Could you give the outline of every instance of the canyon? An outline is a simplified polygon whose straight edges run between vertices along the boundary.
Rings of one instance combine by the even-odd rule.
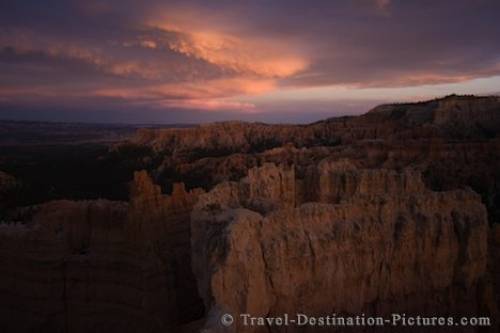
[[[131,138],[113,143],[94,160],[121,166],[120,176],[109,183],[123,196],[114,196],[114,192],[98,192],[87,198],[62,191],[60,197],[39,195],[28,204],[16,201],[26,180],[12,168],[0,173],[0,268],[0,332],[314,332],[408,332],[408,327],[317,328],[313,327],[245,326],[238,314],[247,313],[260,318],[302,313],[317,317],[332,314],[388,316],[392,313],[427,316],[490,317],[490,327],[453,327],[453,332],[499,332],[500,275],[498,251],[500,244],[500,97],[451,96],[429,101],[379,106],[360,116],[333,118],[306,125],[272,125],[259,123],[227,122],[184,128],[140,128]],[[410,332],[447,332],[447,327],[413,327]],[[229,327],[220,322],[223,314],[231,314],[236,320]]]

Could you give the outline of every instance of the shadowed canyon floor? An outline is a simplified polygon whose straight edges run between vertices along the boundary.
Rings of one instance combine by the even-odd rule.
[[[451,332],[499,332],[500,276],[498,251],[500,247],[500,97],[452,96],[420,103],[383,105],[357,117],[334,118],[307,125],[270,125],[259,123],[225,122],[186,128],[142,128],[127,140],[81,146],[9,147],[8,158],[0,158],[0,312],[0,332]],[[490,316],[491,327],[383,327],[328,328],[314,327],[245,326],[238,314],[268,317],[299,313],[319,316],[334,314],[388,316],[392,313],[428,316]],[[226,328],[219,320],[224,313],[234,314],[236,321]],[[82,154],[70,155],[81,148]]]

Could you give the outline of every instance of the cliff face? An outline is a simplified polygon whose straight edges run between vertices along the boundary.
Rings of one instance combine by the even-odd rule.
[[[468,314],[494,310],[481,308],[483,295],[477,293],[484,283],[487,259],[487,215],[479,197],[471,191],[432,192],[425,188],[418,173],[406,170],[401,173],[385,170],[356,170],[345,161],[325,168],[326,160],[319,169],[323,176],[330,175],[327,183],[340,186],[334,196],[320,194],[321,202],[292,205],[268,210],[262,214],[250,209],[246,202],[246,196],[235,198],[235,193],[222,191],[229,187],[238,188],[234,183],[221,184],[212,191],[202,196],[193,213],[192,226],[193,267],[201,294],[212,316],[217,317],[224,313],[247,313],[253,316],[268,316],[301,313],[318,316],[340,313],[388,315],[396,309],[404,313],[436,315],[449,313]],[[260,329],[243,326],[242,321],[237,321],[232,332],[254,332]],[[220,324],[209,320],[207,330],[215,332],[224,330]],[[249,173],[275,173],[272,167],[267,165],[263,168]],[[281,188],[284,179],[276,178],[269,188]],[[282,332],[281,328],[271,327],[261,332]],[[267,193],[260,197],[263,201]]]
[[[486,97],[475,99],[456,96],[458,97],[440,100],[436,109],[433,115],[433,123],[438,124],[460,124],[469,126],[474,125],[479,125],[486,129],[493,131],[498,130],[500,125],[498,113],[498,106],[500,102],[500,97]]]
[[[307,171],[305,179],[301,181],[304,195],[303,200],[318,202],[337,203],[362,195],[383,195],[390,194],[394,196],[422,192],[426,189],[422,181],[420,172],[410,169],[404,169],[402,173],[389,169],[366,169],[361,171],[357,169],[353,162],[346,159],[334,159],[328,158],[323,160],[316,166],[310,167]]]
[[[138,251],[144,252],[151,262],[150,282],[145,281],[145,287],[149,285],[152,299],[150,308],[145,310],[158,320],[164,320],[164,328],[177,324],[189,322],[201,316],[203,312],[203,307],[200,299],[196,292],[196,284],[189,264],[191,260],[190,242],[191,238],[190,225],[190,213],[199,196],[203,191],[199,189],[186,191],[183,183],[174,183],[172,193],[168,196],[162,194],[160,186],[156,185],[145,171],[135,173],[133,182],[130,191],[131,195],[128,213],[127,232],[131,237],[132,242],[138,246]]]
[[[186,192],[182,184],[177,184],[171,196],[163,195],[145,172],[137,172],[131,187],[131,199],[129,203],[105,201],[55,201],[37,207],[31,222],[25,225],[18,224],[0,225],[0,265],[3,271],[0,288],[2,317],[10,319],[0,321],[0,331],[5,332],[29,332],[33,331],[54,332],[105,332],[109,331],[136,332],[142,331],[153,332],[162,331],[198,318],[203,314],[203,304],[197,295],[195,281],[190,268],[190,244],[189,212],[201,191],[197,190]]]
[[[9,225],[0,225],[0,264],[2,271],[0,289],[2,318],[0,328],[3,332],[28,332],[37,330],[58,332],[73,331],[82,331],[94,327],[101,329],[117,324],[120,328],[120,313],[126,309],[130,300],[123,292],[133,278],[124,278],[120,271],[134,266],[134,259],[115,255],[116,248],[125,243],[125,236],[121,231],[127,206],[123,203],[104,201],[74,202],[67,201],[56,201],[39,206],[30,225],[13,224]],[[107,300],[116,298],[115,307],[109,307]]]

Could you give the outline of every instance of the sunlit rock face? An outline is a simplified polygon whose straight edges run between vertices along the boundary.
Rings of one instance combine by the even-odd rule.
[[[343,175],[354,185],[346,187],[343,181],[338,182],[340,190],[333,198],[335,203],[328,202],[329,195],[320,196],[321,202],[298,203],[287,207],[277,207],[258,212],[249,208],[247,196],[227,189],[245,185],[244,180],[237,184],[226,183],[203,195],[193,212],[192,229],[193,267],[203,299],[212,316],[218,316],[225,312],[235,314],[248,313],[254,316],[268,316],[301,313],[319,316],[340,313],[390,314],[395,308],[402,312],[433,315],[451,313],[477,313],[495,309],[483,309],[483,296],[478,291],[485,284],[487,257],[487,240],[488,230],[486,210],[475,193],[468,191],[433,192],[426,189],[418,173],[406,170],[400,173],[386,170],[356,170],[344,163],[328,168],[326,173],[332,173],[337,182]],[[247,328],[240,319],[233,328],[234,332],[285,331],[279,328]],[[283,186],[283,178],[278,178],[271,184],[262,185],[271,189]],[[222,330],[220,322],[208,327],[214,333]],[[251,170],[251,174],[269,171],[271,167],[267,165],[259,170]],[[304,330],[289,327],[287,332]],[[319,170],[325,175],[324,163]]]

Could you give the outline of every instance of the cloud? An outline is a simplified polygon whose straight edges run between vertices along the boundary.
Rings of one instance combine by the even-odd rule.
[[[224,108],[250,109],[254,105],[227,99],[235,96],[260,94],[276,88],[278,79],[292,75],[306,66],[303,60],[290,54],[278,43],[253,39],[247,40],[213,30],[201,32],[150,24],[147,18],[138,17],[130,29],[115,25],[116,30],[111,39],[105,31],[89,40],[76,38],[63,32],[36,31],[28,25],[15,24],[3,28],[6,33],[0,35],[0,68],[9,68],[11,73],[0,80],[0,84],[9,87],[0,92],[2,99],[12,101],[56,97],[64,93],[60,98],[85,97],[105,97],[141,103],[150,103],[150,107],[167,106],[207,109]],[[83,14],[93,17],[109,11],[114,7],[90,4],[83,6]],[[75,17],[76,22],[86,23],[86,17]]]
[[[392,0],[375,0],[375,3],[378,8],[383,9],[387,8],[390,5],[391,1]]]
[[[163,31],[177,34],[178,38],[167,41],[168,47],[173,50],[185,55],[206,61],[217,66],[229,69],[240,74],[251,74],[269,78],[278,78],[289,77],[306,69],[308,65],[307,59],[300,55],[300,45],[290,45],[283,41],[272,39],[267,39],[261,36],[247,35],[238,36],[226,33],[222,27],[208,23],[202,28],[196,28],[202,18],[181,12],[174,14],[183,17],[182,24],[172,24],[172,20],[168,16],[149,20],[148,24]]]
[[[389,15],[390,13],[391,0],[374,0],[375,4],[375,5],[377,8],[382,14]]]
[[[238,109],[253,113],[263,106],[255,102],[262,95],[322,87],[342,87],[350,89],[412,87],[427,84],[467,82],[476,78],[500,75],[500,44],[496,41],[500,32],[500,24],[496,16],[500,9],[500,2],[492,0],[468,1],[423,0],[419,2],[379,0],[319,1],[313,5],[301,0],[251,1],[225,1],[180,0],[139,2],[130,0],[83,1],[69,0],[1,2],[0,8],[0,99],[14,104],[41,102],[56,105],[63,100],[69,105],[86,98],[95,102],[89,104],[110,103],[135,105],[139,112],[145,108],[223,110]]]
[[[242,111],[247,111],[255,109],[255,105],[248,102],[242,102],[231,99],[235,96],[242,95],[249,96],[263,93],[271,91],[275,89],[275,84],[273,80],[263,79],[264,80],[235,78],[231,79],[212,80],[205,82],[178,84],[172,84],[156,85],[140,88],[106,88],[95,91],[94,95],[102,97],[117,98],[125,100],[147,102],[151,105],[157,107],[167,107],[210,110],[217,110],[238,109]]]
[[[248,40],[242,40],[235,37],[212,33],[201,32],[199,33],[189,33],[186,39],[174,41],[169,45],[172,49],[186,55],[195,57],[216,65],[231,69],[240,73],[247,73],[259,75],[265,77],[273,77],[278,78],[287,77],[303,70],[307,67],[307,62],[301,58],[286,55],[286,53],[278,49],[274,43],[256,42]]]

